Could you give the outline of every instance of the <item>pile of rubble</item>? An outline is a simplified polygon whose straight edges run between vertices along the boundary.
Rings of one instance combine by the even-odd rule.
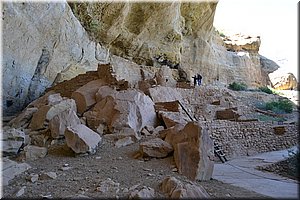
[[[173,155],[179,172],[192,180],[208,180],[212,177],[214,158],[213,143],[208,134],[198,123],[190,121],[182,109],[182,105],[178,100],[179,92],[175,93],[164,86],[156,86],[157,82],[162,83],[163,75],[159,72],[150,80],[142,80],[149,83],[145,90],[145,84],[140,84],[145,92],[138,88],[131,87],[127,81],[116,79],[111,65],[99,65],[98,72],[99,78],[88,82],[75,90],[71,94],[71,98],[64,96],[54,90],[50,90],[43,96],[29,104],[26,109],[4,127],[3,148],[4,155],[23,155],[24,160],[35,160],[46,156],[49,147],[62,141],[77,154],[93,154],[102,143],[103,137],[114,140],[116,148],[128,145],[140,141],[142,137],[150,139],[140,143],[139,156],[161,158]],[[185,188],[180,187],[180,191],[175,194],[165,189],[169,196],[186,196],[191,187]],[[142,191],[138,191],[132,196],[138,196]]]
[[[244,121],[240,117],[247,112],[247,107],[241,113],[239,101],[226,88],[200,87],[190,89],[176,87],[177,83],[169,69],[165,67],[153,72],[142,70],[142,79],[137,82],[133,82],[118,78],[114,72],[113,65],[99,65],[97,72],[90,72],[85,75],[92,75],[89,79],[81,75],[69,81],[62,82],[51,89],[43,96],[29,104],[25,110],[3,127],[3,155],[22,155],[25,160],[35,160],[46,156],[49,147],[62,141],[77,154],[93,154],[102,143],[103,138],[113,140],[116,148],[122,147],[139,142],[139,153],[134,157],[159,158],[173,156],[179,173],[194,181],[211,180],[214,166],[214,146],[211,133],[203,121],[221,120]],[[193,185],[183,185],[169,176],[162,184],[163,190],[170,197],[208,197],[207,193]],[[153,197],[153,188],[143,188],[133,191],[131,197]]]

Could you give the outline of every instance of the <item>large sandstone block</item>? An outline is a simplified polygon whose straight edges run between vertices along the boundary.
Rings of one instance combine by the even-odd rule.
[[[2,141],[2,150],[4,154],[16,154],[18,153],[20,148],[25,144],[25,133],[22,131],[14,128],[10,128],[12,129],[3,130]]]
[[[192,180],[209,180],[212,176],[214,164],[214,149],[213,142],[210,138],[208,134],[206,129],[202,129],[196,122],[189,122],[181,131],[177,132],[172,132],[168,133],[173,135],[171,136],[167,135],[166,140],[172,144],[174,151],[174,158],[175,162],[180,174],[182,174],[186,176]]]
[[[60,94],[61,93],[57,93],[49,95],[47,99],[48,101],[48,105],[52,106],[57,104],[61,102],[63,99]]]
[[[167,197],[170,198],[209,198],[210,196],[202,186],[193,184],[185,184],[185,185],[180,181],[174,177],[167,177],[161,182],[160,187],[161,191],[166,194]]]
[[[116,103],[113,97],[111,96],[107,96],[98,102],[97,102],[91,111],[88,111],[84,113],[84,117],[86,117],[88,126],[92,129],[95,130],[99,127],[100,123],[106,125],[109,132],[113,132],[113,128],[111,125],[113,121],[114,120],[120,115],[120,111],[116,109],[115,110]]]
[[[177,143],[181,141],[176,141],[177,138],[182,139],[178,137],[176,137],[177,134],[181,134],[180,130],[184,129],[185,125],[181,124],[176,124],[176,125],[166,129],[165,128],[162,132],[161,130],[161,135],[164,135],[165,136],[164,140],[170,144]]]
[[[75,113],[77,110],[77,109],[75,101],[72,99],[68,99],[64,100],[60,102],[59,103],[52,106],[51,107],[47,113],[46,118],[47,120],[51,120],[54,116],[58,115],[58,114],[67,110],[73,110]]]
[[[97,145],[102,141],[102,138],[95,132],[90,129],[84,125],[80,124],[76,125],[67,127],[65,134],[66,144],[76,153],[84,153],[88,152],[91,153],[95,153]]]
[[[151,157],[162,158],[168,156],[168,154],[172,152],[173,151],[173,147],[170,144],[159,138],[155,138],[150,140],[149,140],[140,144],[140,150],[142,154],[143,155]]]
[[[182,113],[178,112],[169,112],[161,111],[160,110],[159,115],[162,119],[167,128],[169,128],[176,125],[177,124],[182,124],[184,125],[189,121]]]
[[[37,108],[33,107],[35,108],[27,108],[20,114],[15,118],[11,120],[8,124],[10,126],[14,128],[18,128],[28,125],[28,124],[30,121],[34,113],[38,111],[38,108]]]
[[[137,133],[141,131],[143,127],[147,125],[156,126],[156,114],[154,108],[154,104],[150,98],[144,94],[135,89],[131,89],[120,91],[116,91],[111,88],[105,87],[101,87],[97,93],[97,99],[101,100],[109,96],[113,98],[114,103],[109,104],[111,112],[105,112],[101,111],[103,114],[101,118],[110,119],[111,123],[107,125],[109,126],[114,130],[121,130],[125,127],[130,128]],[[113,112],[115,114],[112,116]],[[114,107],[111,106],[114,105]]]
[[[38,130],[44,128],[44,123],[47,117],[47,114],[51,107],[47,105],[46,105],[39,107],[38,111],[34,113],[30,123],[29,128],[32,130]]]
[[[76,114],[76,113],[74,110],[70,109],[59,113],[52,118],[49,123],[49,127],[51,132],[51,136],[54,138],[58,138],[59,136],[63,136],[65,131],[68,126],[74,126],[78,124],[81,124],[80,120]]]
[[[173,101],[169,102],[156,102],[155,105],[155,110],[158,111],[166,111],[175,112],[179,112],[179,102],[177,101]]]
[[[8,185],[10,180],[14,179],[14,177],[20,174],[21,174],[31,168],[31,166],[26,163],[19,163],[9,159],[7,157],[3,157],[1,163],[2,161],[2,184],[3,186],[7,186]]]
[[[96,103],[96,96],[95,96],[98,90],[101,86],[105,85],[105,83],[103,80],[99,79],[90,82],[76,90],[77,91],[73,92],[71,98],[75,100],[77,106],[77,110],[79,114],[83,114],[86,110]]]
[[[26,160],[36,160],[40,158],[42,158],[46,156],[48,151],[46,147],[40,147],[32,145],[29,145],[24,148],[24,149]]]
[[[157,87],[151,88],[149,89],[150,95],[154,103],[155,102],[170,102],[179,100],[179,101],[183,99],[181,92],[179,92],[183,89],[174,88],[170,87],[158,86]]]

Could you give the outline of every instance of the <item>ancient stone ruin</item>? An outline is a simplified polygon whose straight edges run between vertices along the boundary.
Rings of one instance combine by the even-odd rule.
[[[238,40],[241,36],[220,38],[212,27],[213,18],[217,2],[206,2],[196,9],[204,12],[189,11],[193,5],[189,3],[159,4],[156,14],[138,4],[117,3],[84,4],[86,3],[47,4],[53,12],[46,17],[64,29],[51,29],[45,23],[39,22],[31,28],[39,30],[33,35],[46,41],[40,55],[38,49],[45,43],[32,42],[32,59],[23,58],[4,71],[4,78],[9,84],[4,86],[4,115],[2,131],[2,151],[6,168],[3,186],[9,186],[10,181],[32,168],[28,163],[35,164],[49,156],[58,156],[63,163],[68,158],[83,159],[82,166],[91,159],[101,159],[101,153],[107,144],[113,144],[108,157],[114,156],[114,152],[124,150],[124,154],[109,161],[115,162],[132,160],[142,163],[151,160],[157,162],[169,162],[166,169],[161,169],[161,173],[172,172],[174,176],[160,176],[155,188],[140,184],[122,188],[115,178],[104,178],[93,184],[93,191],[107,196],[137,198],[209,198],[210,194],[201,186],[201,182],[210,182],[213,176],[214,166],[221,161],[216,155],[215,143],[221,145],[228,160],[269,151],[286,149],[297,144],[298,134],[298,124],[294,121],[278,122],[260,120],[259,116],[288,117],[256,108],[254,103],[280,99],[275,95],[269,95],[259,91],[234,91],[225,87],[232,81],[244,80],[251,89],[272,84],[268,75],[279,67],[266,58],[258,54],[260,43],[260,37],[243,37],[242,41]],[[118,174],[118,165],[105,169],[100,162],[91,169],[86,169],[81,166],[71,166],[67,163],[61,164],[56,172],[42,170],[38,173],[29,173],[26,177],[26,183],[38,185],[48,181],[58,180],[74,167],[77,171],[93,171],[96,175],[108,170],[113,170],[113,175]],[[12,34],[12,24],[22,22],[22,17],[17,13],[29,5],[6,3],[5,12],[14,15],[9,21],[5,13],[5,36]],[[200,70],[205,78],[201,85],[193,85],[192,77]],[[11,59],[9,55],[17,55],[12,48],[5,48],[5,66],[10,66]],[[35,17],[49,9],[44,5],[32,5]],[[23,186],[14,193],[14,197],[22,197],[27,189]],[[135,11],[142,12],[149,22],[135,21],[139,16]],[[297,85],[293,80],[277,86],[290,88]],[[84,198],[84,190],[90,192],[82,186],[79,193],[70,198]],[[130,180],[130,170],[135,170],[136,165],[132,165],[123,172]],[[154,169],[142,168],[148,173],[145,182],[153,176]],[[161,32],[158,37],[153,26],[146,27],[152,23],[157,24]],[[177,22],[172,26],[174,17],[185,19],[185,24]],[[77,182],[86,181],[75,174],[71,181]],[[4,41],[4,47],[13,46],[12,41]],[[20,26],[27,38],[27,28],[20,23]],[[201,27],[194,23],[194,18],[203,22]],[[119,19],[113,14],[115,9],[121,14]],[[238,56],[239,51],[251,56]],[[128,150],[129,146],[135,146],[135,151]],[[58,14],[63,20],[57,19],[53,13]],[[90,15],[94,19],[92,28],[90,21]],[[36,68],[23,71],[32,65]],[[110,45],[111,53],[104,45]],[[229,66],[237,65],[235,71]],[[98,27],[100,18],[103,26]],[[19,77],[11,81],[7,81],[13,77]],[[52,198],[48,194],[42,198]],[[49,36],[47,30],[53,30]],[[103,44],[98,42],[103,38]],[[39,26],[45,27],[40,31]],[[21,68],[20,72],[14,68]]]

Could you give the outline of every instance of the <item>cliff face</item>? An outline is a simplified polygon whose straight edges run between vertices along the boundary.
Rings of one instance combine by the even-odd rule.
[[[112,53],[133,61],[139,64],[156,66],[167,65],[172,68],[181,68],[186,72],[189,80],[197,73],[201,73],[204,78],[204,83],[208,84],[218,81],[225,84],[231,83],[233,81],[243,81],[251,87],[265,85],[269,82],[267,74],[270,69],[262,68],[261,58],[258,52],[260,44],[260,39],[258,38],[239,36],[231,38],[228,37],[223,41],[213,28],[214,15],[216,11],[217,1],[206,1],[197,3],[92,3],[70,3],[72,9],[76,16],[93,39],[103,44],[110,49]]]
[[[204,37],[209,39],[212,28],[214,14],[217,3],[186,3],[182,4],[178,2],[172,3],[82,3],[71,3],[72,10],[90,35],[95,40],[102,43],[111,50],[111,53],[130,59],[139,64],[148,65],[152,65],[156,62],[161,63],[168,63],[172,68],[181,62],[183,46],[184,44],[183,39],[188,37],[191,38]]]
[[[178,2],[168,3],[59,3],[3,3],[3,107],[4,115],[8,115],[22,109],[31,101],[39,96],[48,87],[58,82],[72,78],[81,73],[96,69],[98,63],[115,63],[117,71],[121,72],[120,77],[129,74],[131,79],[133,74],[139,74],[139,65],[159,67],[166,65],[171,68],[185,71],[187,80],[191,80],[196,73],[200,73],[203,77],[203,84],[210,84],[216,82],[226,84],[236,81],[244,82],[250,86],[259,86],[269,82],[267,74],[273,71],[271,61],[258,55],[259,42],[257,41],[252,44],[240,44],[236,46],[225,41],[218,35],[213,26],[214,15],[216,11],[217,1],[207,1],[196,3],[182,3]],[[137,65],[125,64],[124,58],[139,64]]]
[[[105,62],[107,56],[105,50],[94,42],[90,41],[87,34],[79,22],[74,16],[69,6],[64,3],[11,3],[7,2],[3,4],[3,18],[2,22],[3,26],[3,72],[3,105],[4,115],[11,114],[18,110],[22,109],[27,104],[39,96],[48,87],[54,82],[65,80],[73,77],[88,70],[96,70],[98,62]]]

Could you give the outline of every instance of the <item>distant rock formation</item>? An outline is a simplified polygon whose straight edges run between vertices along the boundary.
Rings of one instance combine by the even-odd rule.
[[[223,39],[226,49],[230,51],[237,52],[244,51],[258,53],[259,49],[261,43],[260,36],[253,37],[239,34],[236,34],[232,36],[225,36]]]
[[[276,72],[269,74],[272,84],[273,88],[279,90],[294,90],[298,88],[298,83],[296,77],[291,73],[283,73],[278,71],[274,71]]]

